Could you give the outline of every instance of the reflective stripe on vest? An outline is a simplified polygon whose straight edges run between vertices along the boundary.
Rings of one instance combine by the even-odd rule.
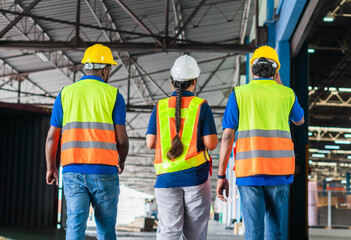
[[[62,166],[69,164],[100,164],[118,166],[118,156],[115,132],[113,123],[112,114],[117,97],[118,89],[97,80],[82,80],[74,84],[68,86],[63,89],[61,93],[61,99],[63,111],[63,121],[61,155],[61,160]]]
[[[239,111],[239,117],[238,136],[235,149],[235,173],[237,178],[258,175],[290,175],[294,173],[295,167],[295,156],[293,142],[292,143],[289,122],[289,115],[295,100],[295,95],[291,89],[277,84],[271,80],[254,80],[249,84],[235,88],[235,95],[237,100]]]
[[[169,173],[183,170],[198,166],[206,162],[209,158],[207,151],[197,152],[197,132],[200,107],[205,100],[197,97],[182,97],[181,120],[181,128],[179,133],[183,146],[183,154],[172,160],[167,159],[167,153],[171,148],[171,143],[173,138],[176,134],[175,127],[175,105],[176,97],[173,96],[169,98],[160,100],[157,106],[157,134],[156,151],[154,163],[156,174]]]

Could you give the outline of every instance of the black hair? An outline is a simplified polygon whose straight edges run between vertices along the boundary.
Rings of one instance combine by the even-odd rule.
[[[176,89],[176,99],[175,116],[175,120],[176,136],[172,139],[171,148],[167,153],[167,158],[171,160],[174,159],[179,156],[183,153],[183,145],[180,138],[179,134],[181,126],[181,112],[182,94],[182,90],[184,90],[188,88],[193,83],[194,79],[188,81],[180,82],[182,81],[178,81],[174,80],[171,76],[171,83]]]
[[[267,78],[273,77],[276,73],[277,68],[275,68],[273,67],[273,63],[269,60],[263,57],[262,57],[258,59],[258,61],[254,64],[252,66],[252,70],[253,74],[260,77]]]

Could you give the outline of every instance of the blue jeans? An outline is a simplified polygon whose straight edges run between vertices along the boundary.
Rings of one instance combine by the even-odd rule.
[[[286,213],[288,208],[289,188],[289,184],[285,185],[261,186],[248,186],[240,185],[238,186],[241,200],[245,227],[245,240],[283,240],[284,238],[285,224],[282,222],[288,222],[284,218],[288,217]]]
[[[67,219],[66,240],[76,240],[85,239],[85,233],[87,221],[89,214],[90,202],[94,209],[96,225],[97,225],[97,239],[116,239],[115,227],[117,215],[117,208],[119,192],[119,179],[118,174],[105,175],[99,174],[84,174],[67,172],[63,174],[64,192],[67,204]]]

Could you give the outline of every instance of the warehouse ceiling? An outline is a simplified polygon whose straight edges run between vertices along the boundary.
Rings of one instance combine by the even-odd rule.
[[[122,0],[79,0],[75,1],[67,0],[56,1],[50,0],[2,0],[0,4],[0,101],[15,103],[45,105],[51,106],[62,88],[80,79],[86,73],[80,62],[87,47],[98,42],[110,47],[119,65],[113,68],[109,83],[118,88],[126,100],[127,108],[127,129],[130,140],[130,153],[127,159],[125,171],[121,176],[121,182],[137,190],[152,193],[155,176],[153,165],[153,151],[147,149],[145,143],[145,133],[151,111],[158,100],[170,95],[169,70],[176,58],[185,53],[192,55],[198,62],[201,69],[201,74],[198,81],[197,95],[208,100],[214,112],[217,129],[220,137],[222,132],[221,123],[224,110],[232,86],[239,83],[234,78],[239,55],[251,52],[254,48],[254,44],[244,44],[244,38],[250,33],[254,12],[254,0],[167,0],[163,1],[155,0],[142,1]],[[218,148],[212,152],[215,169],[218,164]]]
[[[350,49],[351,43],[351,1],[325,1],[321,8],[310,32],[307,41],[309,45],[309,73],[310,120],[309,124],[310,136],[310,161],[312,169],[312,173],[318,173],[321,180],[327,177],[335,177],[335,179],[345,179],[345,173],[350,172],[351,162],[351,147],[350,143],[351,139],[351,111],[351,53]]]

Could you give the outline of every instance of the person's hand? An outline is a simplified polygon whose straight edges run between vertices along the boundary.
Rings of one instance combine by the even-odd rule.
[[[281,80],[279,72],[277,72],[274,77],[274,80],[279,84],[283,85],[282,81]]]
[[[48,169],[46,173],[46,183],[49,185],[54,185],[56,183],[57,186],[58,184],[58,171],[56,167],[53,169]]]
[[[226,192],[226,196],[228,199],[229,195],[229,184],[226,178],[224,179],[218,179],[217,184],[217,197],[221,200],[225,202],[227,202],[227,201],[223,194],[223,190],[227,191]]]
[[[121,174],[123,172],[124,168],[124,163],[122,163],[120,162],[117,167],[118,167],[118,173]]]

